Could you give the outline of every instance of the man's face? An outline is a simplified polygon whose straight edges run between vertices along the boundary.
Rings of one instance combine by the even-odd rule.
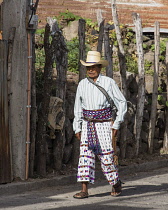
[[[92,65],[94,66],[89,66],[85,67],[87,68],[87,75],[92,79],[97,79],[100,73],[101,69],[101,65]]]

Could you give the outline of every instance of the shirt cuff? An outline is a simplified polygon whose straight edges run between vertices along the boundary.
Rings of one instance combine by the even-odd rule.
[[[120,127],[120,122],[117,122],[115,120],[112,126],[112,129],[118,130]]]
[[[76,131],[75,129],[75,134],[81,132],[81,129],[77,129]]]

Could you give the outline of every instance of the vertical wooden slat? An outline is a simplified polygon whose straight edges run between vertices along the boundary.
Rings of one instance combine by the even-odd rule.
[[[80,62],[80,60],[85,60],[85,48],[86,50],[85,41],[85,33],[86,21],[84,19],[80,19],[79,22],[78,34],[79,38],[79,81],[80,81],[86,77],[86,69]]]
[[[0,40],[0,183],[6,183],[11,182],[11,170],[10,149],[9,132],[8,113],[8,97],[7,78],[7,42],[5,41]]]
[[[110,46],[109,34],[109,30],[108,25],[106,25],[104,31],[104,45],[105,55],[105,59],[107,60],[109,64],[106,68],[106,76],[113,78],[113,67],[112,52],[112,46]]]
[[[111,0],[112,14],[115,28],[118,44],[118,50],[119,64],[120,68],[121,82],[121,86],[122,92],[126,99],[127,99],[127,90],[126,73],[126,62],[124,46],[122,40],[121,31],[120,29],[118,15],[116,5],[116,0]],[[127,126],[128,122],[127,121],[127,117],[125,117],[124,123],[122,123],[120,131],[121,131],[120,134],[120,156],[123,158],[125,158],[126,154],[126,150],[127,130]]]
[[[140,143],[141,128],[142,124],[144,107],[145,97],[145,81],[144,58],[143,47],[142,28],[142,23],[139,14],[135,13],[133,13],[133,18],[135,27],[136,35],[136,42],[138,58],[138,80],[138,91],[137,108],[135,122],[135,128],[134,126],[135,131],[136,141],[136,156],[138,156],[140,147]]]
[[[160,43],[160,27],[159,22],[156,21],[155,24],[155,34],[154,32],[155,40],[155,63],[154,68],[153,85],[152,101],[151,112],[149,128],[149,136],[148,140],[149,152],[151,155],[153,152],[153,145],[154,135],[156,123],[156,118],[157,106],[158,88],[158,84],[159,66],[159,61]]]
[[[0,40],[2,39],[1,30],[2,32],[2,12],[1,11],[2,11],[1,7],[1,3],[0,5]]]
[[[98,41],[97,51],[101,53],[102,53],[103,44],[104,32],[104,24],[105,20],[103,20],[100,24],[99,34]]]
[[[35,51],[35,35],[34,33],[32,40],[32,70],[31,75],[32,75],[31,92],[31,118],[30,127],[31,125],[30,132],[30,137],[31,141],[30,148],[30,157],[29,172],[29,176],[32,177],[33,177],[34,173],[35,157],[35,147],[36,135],[36,131],[37,113],[36,95],[36,79],[35,62],[36,58]]]
[[[166,106],[166,115],[165,130],[164,138],[163,149],[163,153],[168,154],[168,106]],[[167,92],[167,96],[166,101],[168,101],[168,41],[166,44],[166,78]]]

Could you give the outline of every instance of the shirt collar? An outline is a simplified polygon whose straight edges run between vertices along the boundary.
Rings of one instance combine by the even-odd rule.
[[[101,83],[101,79],[102,75],[100,73],[96,81],[96,83]]]
[[[100,73],[96,81],[97,84],[100,84],[101,82],[102,75]],[[88,81],[89,83],[89,80]]]

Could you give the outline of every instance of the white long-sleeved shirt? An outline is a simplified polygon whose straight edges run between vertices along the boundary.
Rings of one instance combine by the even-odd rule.
[[[81,80],[79,84],[77,89],[75,102],[74,111],[74,115],[75,117],[73,123],[73,128],[75,132],[76,133],[80,132],[82,127],[82,125],[83,109],[90,110],[94,110],[103,109],[109,107],[110,107],[110,105],[107,100],[104,94],[93,84],[89,82],[87,78]],[[104,76],[100,74],[96,81],[96,83],[104,88],[107,92],[114,102],[114,103],[117,108],[117,116],[113,124],[112,128],[117,130],[120,128],[120,124],[124,121],[124,116],[127,111],[127,104],[126,100],[120,90],[115,81],[109,77],[105,76]]]

